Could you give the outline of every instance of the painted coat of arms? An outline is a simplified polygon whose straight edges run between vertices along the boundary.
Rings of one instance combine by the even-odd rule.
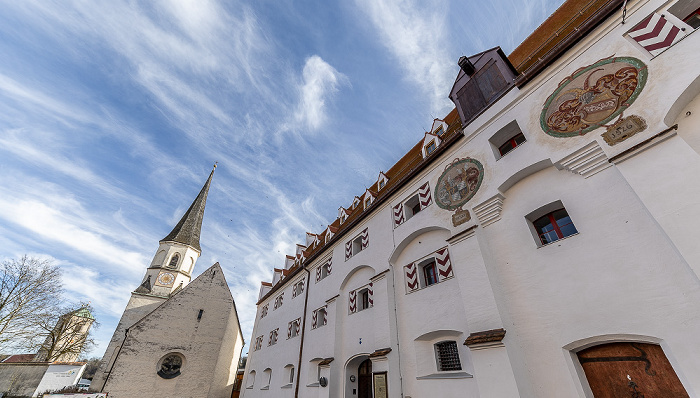
[[[603,126],[614,118],[621,115],[623,111],[633,103],[641,92],[646,82],[648,72],[645,64],[636,58],[628,57],[611,57],[579,69],[562,81],[546,102],[540,118],[541,126],[546,133],[555,137],[569,137],[583,135],[599,127]]]
[[[447,166],[438,180],[437,185],[436,203],[442,208],[448,210],[454,210],[459,208],[472,198],[479,188],[483,180],[484,170],[482,164],[476,160],[471,158],[466,158],[462,159],[455,159],[451,164]]]

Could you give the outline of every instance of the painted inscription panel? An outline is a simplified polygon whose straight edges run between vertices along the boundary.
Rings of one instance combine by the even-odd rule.
[[[555,137],[571,137],[585,134],[604,125],[619,115],[636,100],[645,85],[648,73],[646,65],[638,59],[630,57],[610,57],[578,70],[561,82],[558,87],[547,100],[542,111],[540,120],[542,129],[548,134]]]
[[[471,158],[466,158],[462,159],[455,159],[451,164],[447,166],[442,174],[438,179],[436,201],[439,207],[448,210],[454,210],[459,208],[472,198],[479,188],[483,179],[484,170],[482,164],[476,160]]]

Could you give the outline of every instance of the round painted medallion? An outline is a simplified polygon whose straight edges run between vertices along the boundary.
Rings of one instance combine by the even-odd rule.
[[[482,164],[475,159],[467,158],[462,159],[455,159],[445,170],[439,178],[437,184],[436,204],[440,207],[447,210],[455,210],[463,205],[472,198],[479,188],[483,179],[484,170]]]
[[[611,57],[597,62],[589,66],[579,69],[560,83],[558,87],[547,100],[542,111],[540,120],[542,129],[549,135],[556,137],[571,137],[585,134],[604,125],[619,115],[636,100],[645,85],[648,73],[646,65],[640,60],[630,57]]]
[[[170,286],[174,283],[175,279],[175,275],[173,273],[167,272],[162,272],[158,275],[157,280],[158,284],[165,286]]]

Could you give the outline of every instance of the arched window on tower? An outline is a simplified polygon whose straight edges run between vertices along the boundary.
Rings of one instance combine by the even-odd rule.
[[[173,255],[168,265],[169,268],[176,268],[179,262],[180,255],[177,253]]]

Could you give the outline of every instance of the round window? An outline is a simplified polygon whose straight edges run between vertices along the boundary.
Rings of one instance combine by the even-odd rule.
[[[184,355],[177,353],[170,353],[161,358],[158,364],[158,369],[157,374],[161,377],[165,379],[171,379],[176,377],[181,374],[181,369],[184,363]]]

